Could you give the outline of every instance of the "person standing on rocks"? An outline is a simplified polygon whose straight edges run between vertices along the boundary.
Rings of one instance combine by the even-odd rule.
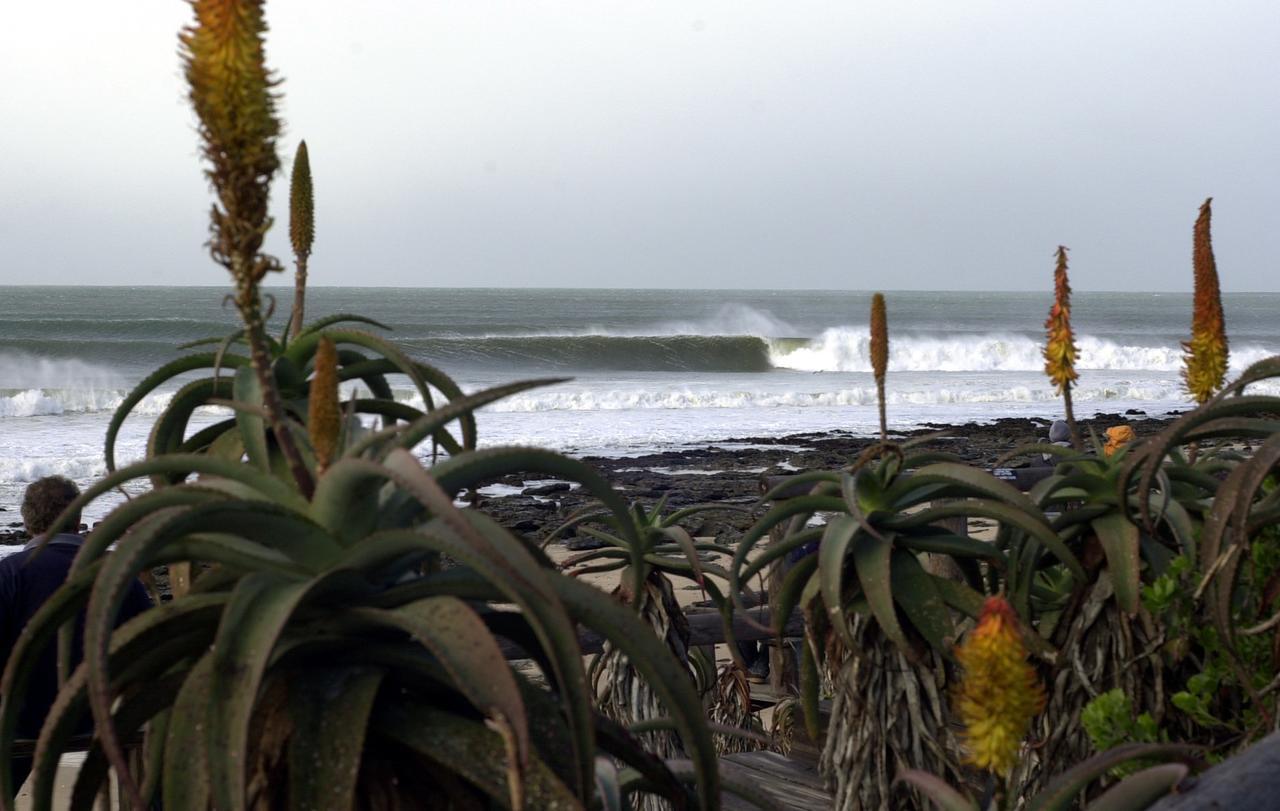
[[[0,560],[0,669],[4,668],[21,633],[30,619],[66,580],[71,564],[84,540],[78,533],[59,533],[47,538],[46,534],[56,520],[80,494],[74,482],[60,476],[49,476],[34,482],[26,489],[21,509],[23,519],[31,539],[21,551]],[[58,692],[56,644],[49,644],[43,652],[24,695],[17,697],[21,704],[17,729],[17,738],[36,739]],[[151,601],[141,583],[135,580],[128,592],[117,620],[118,625],[151,607]],[[30,772],[32,758],[14,758],[11,764],[14,791],[21,786]],[[83,611],[76,621],[71,666],[75,667],[82,658]],[[91,730],[92,721],[86,713],[76,731],[85,734]],[[79,528],[79,514],[71,517],[68,527]]]

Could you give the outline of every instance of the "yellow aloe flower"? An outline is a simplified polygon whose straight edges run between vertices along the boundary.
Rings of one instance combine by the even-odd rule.
[[[338,392],[338,361],[335,344],[327,336],[319,340],[314,363],[315,369],[310,387],[308,425],[308,431],[316,457],[317,467],[321,472],[328,467],[337,454],[341,419]]]
[[[1059,393],[1063,393],[1078,377],[1074,365],[1078,353],[1070,321],[1070,290],[1067,273],[1067,249],[1060,245],[1057,251],[1057,263],[1054,275],[1055,285],[1055,298],[1046,321],[1047,341],[1044,351],[1046,374],[1057,387]]]
[[[1194,229],[1193,265],[1194,269],[1194,303],[1191,339],[1184,343],[1184,379],[1188,390],[1197,403],[1204,403],[1224,384],[1228,363],[1228,346],[1218,277],[1211,241],[1211,197],[1201,207]]]
[[[1013,608],[1003,597],[993,596],[986,599],[977,626],[956,649],[956,656],[963,670],[963,677],[954,694],[954,707],[964,727],[963,735],[968,749],[967,762],[1002,776],[1015,765],[1022,741],[1026,735],[1032,718],[1042,710],[1045,699],[1043,688],[1034,670],[1027,660],[1027,653]]]

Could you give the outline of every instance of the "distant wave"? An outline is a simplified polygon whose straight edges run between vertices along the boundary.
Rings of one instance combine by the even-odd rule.
[[[772,369],[770,344],[766,339],[753,336],[726,336],[676,335],[635,336],[585,334],[581,335],[498,336],[409,340],[404,342],[418,355],[445,368],[532,369],[574,371],[646,371],[765,372]]]
[[[1042,343],[1024,334],[993,334],[937,337],[891,337],[889,367],[891,371],[988,372],[1034,372],[1043,368]],[[871,372],[868,333],[866,328],[831,328],[812,340],[775,340],[770,342],[770,363],[775,367],[817,372]],[[1146,371],[1175,372],[1182,368],[1182,349],[1178,346],[1125,345],[1092,336],[1081,336],[1077,341],[1080,351],[1076,365],[1078,370]],[[1276,353],[1272,350],[1254,345],[1233,348],[1230,362],[1236,370]]]
[[[85,413],[113,411],[122,403],[128,392],[124,389],[86,389],[29,389],[18,391],[0,390],[0,418],[51,416],[72,413]],[[133,410],[133,414],[153,416],[160,413],[172,398],[172,393],[154,393],[145,397]]]

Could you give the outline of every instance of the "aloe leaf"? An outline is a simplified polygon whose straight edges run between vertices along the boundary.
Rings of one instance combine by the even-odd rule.
[[[885,521],[885,526],[891,529],[906,531],[912,528],[936,523],[942,519],[961,516],[988,518],[1024,531],[1041,543],[1068,567],[1079,583],[1087,579],[1084,571],[1079,562],[1045,520],[1042,513],[1032,505],[1030,512],[1011,505],[985,499],[969,499],[962,501],[944,503],[906,516]]]
[[[159,474],[187,475],[197,473],[239,481],[257,490],[265,500],[274,501],[303,512],[307,511],[307,502],[294,490],[282,481],[242,464],[201,454],[171,455],[141,461],[107,475],[86,488],[63,512],[46,533],[51,536],[68,528],[71,517],[105,493],[136,479]]]
[[[1004,554],[992,543],[967,536],[962,536],[946,531],[922,533],[918,532],[899,535],[898,540],[899,545],[912,551],[946,555],[951,557],[988,559],[1001,568],[1007,567],[1007,560]]]
[[[187,670],[177,670],[149,679],[143,688],[134,692],[121,701],[115,712],[114,719],[118,727],[129,732],[139,731],[151,718],[168,707],[172,702],[187,675]],[[77,772],[69,807],[73,811],[92,811],[102,789],[110,786],[108,765],[100,745],[96,740],[88,750]]]
[[[454,400],[424,415],[407,425],[391,427],[367,436],[347,449],[345,456],[359,456],[383,443],[388,443],[400,448],[410,449],[451,421],[493,402],[535,388],[564,382],[564,377],[523,381],[491,388]]]
[[[945,604],[959,611],[967,616],[975,619],[979,616],[985,600],[984,596],[964,583],[930,574],[934,588]]]
[[[262,470],[269,471],[270,465],[265,420],[260,414],[242,410],[236,414],[236,421],[249,463]],[[237,369],[234,379],[233,394],[235,401],[260,409],[263,403],[263,397],[257,374],[248,366]]]
[[[594,747],[591,718],[591,702],[576,631],[555,592],[548,587],[548,577],[560,577],[539,568],[527,547],[495,526],[489,525],[460,533],[437,519],[421,531],[389,530],[370,535],[367,545],[399,543],[446,554],[475,571],[521,610],[551,666],[556,685],[563,695],[564,707],[573,731],[573,747],[576,758],[575,783],[585,792],[589,784]]]
[[[209,404],[211,400],[218,398],[226,399],[232,397],[232,382],[224,379],[205,378],[188,383],[176,392],[160,416],[153,425],[147,441],[147,456],[152,457],[175,452],[180,448],[184,440],[186,427],[195,409]],[[152,477],[158,486],[168,483],[163,477]]]
[[[172,707],[164,749],[162,788],[164,811],[207,811],[211,806],[211,778],[204,726],[210,703],[213,662],[213,654],[209,653],[202,657],[189,673]]]
[[[1095,756],[1056,776],[1028,804],[1027,811],[1066,811],[1071,808],[1077,797],[1092,781],[1102,776],[1115,767],[1136,759],[1179,759],[1193,756],[1197,751],[1195,747],[1178,744],[1125,744]]]
[[[938,776],[924,771],[912,769],[903,769],[898,773],[897,782],[905,782],[918,790],[936,804],[941,811],[980,811],[978,804],[971,798],[951,786]]]
[[[1170,794],[1189,772],[1188,765],[1181,763],[1170,763],[1156,766],[1143,770],[1123,779],[1120,783],[1113,787],[1088,806],[1088,811],[1133,811],[1146,808],[1159,799]]]
[[[514,806],[506,748],[501,736],[480,723],[406,697],[375,710],[370,724],[380,733],[397,741],[428,760],[440,764],[479,789],[499,804]],[[521,790],[524,807],[582,809],[584,805],[538,756],[530,756]],[[594,760],[591,781],[588,785],[594,785]]]
[[[900,550],[894,550],[891,559],[891,587],[897,602],[915,627],[933,647],[945,656],[950,656],[956,637],[955,628],[945,602],[934,585],[933,577],[927,573],[914,555]]]
[[[783,522],[796,516],[824,512],[843,513],[846,505],[840,496],[802,496],[786,500],[769,509],[767,513],[751,526],[738,542],[731,570],[736,574],[729,591],[733,594],[740,594],[743,579],[737,574],[747,565],[748,557],[754,550],[755,544],[775,527]]]
[[[829,522],[818,550],[818,571],[817,576],[825,610],[828,620],[848,647],[852,649],[856,644],[846,613],[844,601],[844,571],[849,557],[848,550],[853,544],[855,555],[853,559],[858,566],[858,577],[862,579],[861,562],[856,556],[858,543],[869,536],[862,533],[857,521],[850,516],[842,515],[834,518]],[[884,556],[883,586],[887,589],[889,581],[887,550]],[[894,617],[894,628],[901,634]]]
[[[129,392],[113,414],[107,429],[104,450],[107,471],[111,472],[116,469],[115,446],[119,431],[126,419],[136,406],[150,393],[168,381],[184,373],[201,369],[212,368],[217,364],[214,353],[204,353],[184,357],[163,365],[149,375]],[[249,358],[231,355],[222,357],[223,365],[234,368],[249,364]]]
[[[596,798],[600,803],[602,811],[625,811],[622,792],[619,782],[618,768],[608,757],[598,756],[596,760],[595,780]]]
[[[708,810],[718,808],[719,783],[715,747],[705,724],[701,703],[688,672],[660,639],[627,608],[593,587],[568,578],[558,577],[549,581],[571,614],[582,623],[600,632],[625,654],[631,664],[643,677],[675,721],[685,748],[694,764],[697,780],[697,789],[703,808]]]
[[[976,495],[1005,502],[1028,512],[1036,512],[1036,507],[1026,495],[1008,483],[997,479],[989,473],[963,464],[942,462],[927,466],[916,471],[912,478],[913,484],[944,483],[955,486],[966,495]]]
[[[512,728],[518,762],[522,766],[527,760],[530,748],[525,709],[513,674],[501,650],[485,624],[473,610],[458,598],[441,596],[424,599],[390,610],[357,607],[350,609],[352,616],[363,618],[375,624],[396,628],[410,635],[430,650],[450,674],[459,691],[479,710],[488,717]]]
[[[883,538],[863,534],[859,535],[852,551],[858,577],[872,613],[883,631],[904,653],[911,654],[911,647],[897,617],[891,565],[894,535],[888,532]]]
[[[272,574],[257,571],[239,580],[224,614],[214,646],[208,691],[209,703],[203,724],[208,750],[219,754],[209,760],[210,787],[216,807],[232,811],[246,809],[246,779],[250,724],[265,671],[277,640],[312,583],[284,581]]]
[[[807,584],[817,570],[819,561],[817,554],[810,554],[801,559],[786,573],[780,586],[770,597],[771,618],[775,633],[781,635],[787,621],[796,607]]]
[[[730,581],[732,591],[736,590],[740,584],[749,582],[759,573],[778,560],[783,558],[808,544],[820,540],[826,530],[826,525],[818,527],[809,527],[797,532],[789,534],[780,540],[769,543],[756,557],[750,559],[742,570],[736,573],[736,579]],[[736,559],[738,549],[732,550]]]
[[[452,457],[433,467],[432,476],[451,497],[465,487],[474,487],[478,482],[515,472],[533,472],[547,474],[578,483],[615,516],[615,528],[630,544],[633,571],[629,590],[637,602],[640,598],[644,573],[644,545],[631,519],[627,504],[597,471],[586,464],[552,452],[533,448],[504,448],[500,447]],[[391,466],[397,450],[387,456],[387,464]],[[401,451],[407,458],[409,453]]]
[[[769,503],[779,498],[783,493],[795,493],[796,489],[804,485],[839,484],[840,473],[832,471],[809,471],[785,477],[783,481],[771,488],[765,490],[760,499],[760,503]],[[815,495],[815,493],[809,492],[804,495]]]
[[[303,326],[299,333],[300,336],[317,332],[335,324],[344,323],[359,323],[374,326],[387,331],[393,331],[391,327],[374,319],[359,314],[347,313],[337,313],[314,320]]]
[[[365,744],[370,713],[384,675],[381,670],[356,667],[310,668],[298,679],[290,679],[288,712],[294,727],[288,750],[290,807],[299,811],[348,811],[355,806],[357,781],[363,753],[369,751]]]
[[[1105,552],[1118,604],[1122,610],[1131,616],[1137,612],[1140,598],[1140,579],[1139,530],[1122,513],[1112,512],[1093,520],[1091,524]]]

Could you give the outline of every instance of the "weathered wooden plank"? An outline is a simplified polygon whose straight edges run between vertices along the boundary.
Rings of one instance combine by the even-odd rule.
[[[729,755],[719,760],[722,775],[729,781],[751,785],[763,797],[782,809],[826,809],[831,807],[832,800],[812,763],[791,759],[774,752],[760,751]],[[727,811],[742,811],[758,808],[746,801],[725,793],[722,806]]]

